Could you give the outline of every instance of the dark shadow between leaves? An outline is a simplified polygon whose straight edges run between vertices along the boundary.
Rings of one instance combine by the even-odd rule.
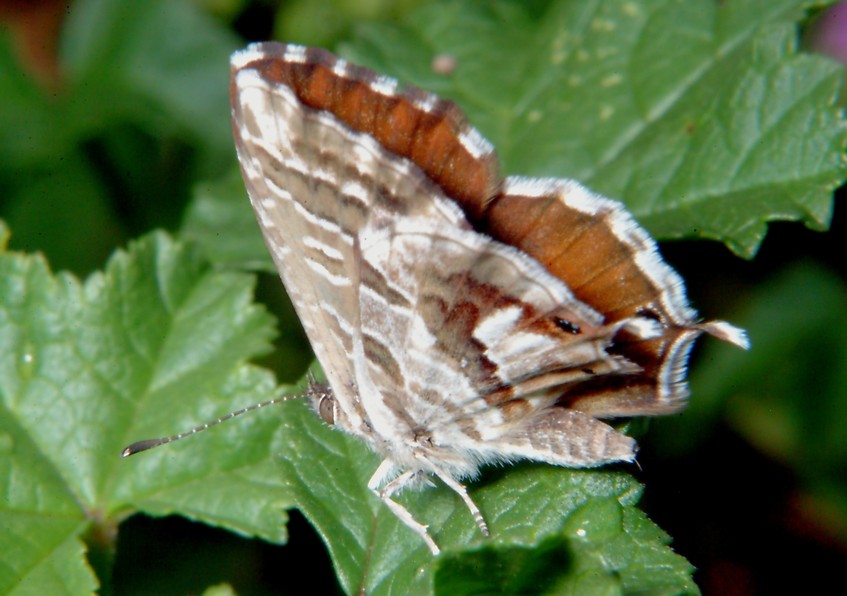
[[[468,552],[461,555],[446,555],[435,572],[434,585],[436,594],[489,594],[493,593],[514,594],[537,594],[553,592],[558,582],[573,572],[574,558],[565,539],[554,536],[534,548],[517,547],[503,548],[484,547],[474,552]]]

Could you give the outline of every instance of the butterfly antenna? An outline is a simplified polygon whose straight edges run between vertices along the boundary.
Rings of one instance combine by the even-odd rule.
[[[133,443],[122,450],[121,457],[127,457],[153,448],[162,445],[182,439],[207,429],[218,424],[252,411],[268,406],[303,397],[310,394],[311,390],[305,393],[292,395],[287,395],[275,398],[243,408],[225,415],[212,421],[200,425],[188,431],[165,437],[154,439],[141,440]]]

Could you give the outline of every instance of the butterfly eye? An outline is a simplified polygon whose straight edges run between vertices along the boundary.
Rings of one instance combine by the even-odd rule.
[[[318,406],[318,412],[322,419],[329,425],[334,425],[334,400],[330,395],[325,395],[320,398]]]
[[[554,317],[554,322],[558,328],[565,332],[574,335],[580,334],[581,330],[579,325],[569,320],[558,317]]]
[[[644,307],[639,307],[636,311],[639,316],[657,321],[658,322],[663,322],[661,315],[655,310],[649,307],[643,306]]]

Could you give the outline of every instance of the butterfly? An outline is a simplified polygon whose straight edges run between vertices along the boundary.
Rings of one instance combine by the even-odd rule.
[[[686,363],[694,340],[705,332],[746,349],[750,345],[744,331],[724,321],[700,322],[687,301],[681,277],[662,260],[651,237],[618,202],[602,197],[573,180],[499,176],[495,150],[454,103],[345,61],[324,50],[269,42],[252,45],[232,55],[231,98],[234,137],[244,181],[268,248],[327,379],[327,387],[310,391],[314,408],[326,422],[363,440],[383,458],[367,485],[403,523],[419,535],[435,555],[440,550],[427,528],[393,497],[399,490],[439,479],[463,500],[483,535],[490,534],[485,519],[462,483],[486,464],[530,460],[568,467],[592,467],[635,458],[636,442],[602,420],[607,418],[669,414],[686,406]]]

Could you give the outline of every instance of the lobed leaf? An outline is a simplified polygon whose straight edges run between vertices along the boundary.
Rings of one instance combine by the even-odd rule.
[[[496,147],[508,174],[575,178],[602,194],[625,202],[638,220],[659,238],[706,237],[721,240],[740,256],[751,257],[764,237],[768,220],[798,220],[815,229],[826,229],[831,218],[833,189],[846,178],[842,154],[847,136],[844,118],[837,103],[843,68],[823,57],[797,51],[797,23],[811,3],[804,0],[747,0],[735,2],[678,2],[674,0],[644,0],[622,3],[556,1],[535,15],[513,3],[431,3],[409,19],[406,28],[370,25],[345,49],[350,58],[455,100]],[[455,71],[444,77],[430,67],[433,56],[446,53],[456,59]]]
[[[268,350],[272,322],[263,309],[251,303],[253,280],[249,275],[213,271],[193,251],[156,232],[115,254],[104,270],[81,283],[70,274],[53,275],[42,257],[5,252],[0,255],[0,412],[0,494],[5,495],[0,510],[0,548],[5,553],[0,568],[0,591],[90,592],[97,584],[86,562],[82,536],[91,532],[112,536],[119,520],[140,510],[153,515],[179,514],[248,535],[276,541],[285,540],[284,511],[292,502],[273,459],[275,430],[280,420],[272,415],[248,418],[244,423],[211,431],[195,439],[122,461],[119,451],[131,441],[186,429],[199,422],[266,398],[275,390],[271,375],[244,362]]]
[[[692,566],[668,547],[669,538],[635,507],[642,489],[627,473],[609,467],[601,470],[567,470],[543,465],[527,464],[487,470],[481,480],[468,483],[470,492],[489,524],[492,537],[484,539],[463,503],[453,492],[436,481],[435,486],[404,493],[398,498],[431,532],[444,553],[434,558],[422,541],[372,495],[365,485],[380,461],[362,442],[326,427],[312,411],[300,403],[286,403],[280,462],[298,507],[316,527],[328,546],[341,584],[347,593],[389,594],[414,593],[537,593],[543,587],[551,592],[580,591],[607,583],[627,592],[699,593],[691,578]]]

